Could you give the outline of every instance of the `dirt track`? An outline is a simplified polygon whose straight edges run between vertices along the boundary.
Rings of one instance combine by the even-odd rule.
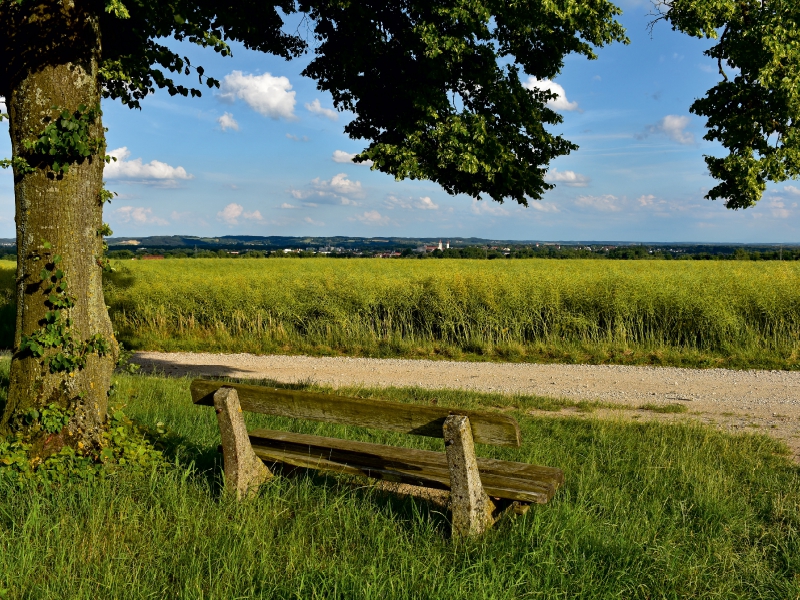
[[[786,441],[796,460],[800,461],[800,372],[709,370],[651,367],[457,362],[414,360],[233,354],[137,352],[133,360],[147,369],[170,375],[206,375],[272,379],[284,382],[310,381],[335,386],[362,384],[366,386],[419,386],[429,388],[451,388],[503,393],[519,393],[577,400],[600,401],[637,409],[645,404],[684,404],[690,412],[677,415],[637,410],[598,410],[593,415],[640,419],[674,419],[694,418],[730,431],[762,431]],[[575,414],[574,409],[564,409],[562,414]]]

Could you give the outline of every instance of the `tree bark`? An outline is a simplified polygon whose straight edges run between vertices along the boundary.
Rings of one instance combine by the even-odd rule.
[[[9,431],[23,414],[32,409],[54,403],[75,413],[63,431],[42,442],[41,452],[43,456],[66,445],[77,446],[97,445],[106,418],[108,394],[117,348],[102,291],[102,270],[97,260],[102,257],[102,179],[105,149],[104,144],[95,156],[71,164],[68,173],[59,176],[45,164],[30,164],[36,169],[31,173],[15,172],[16,226],[18,263],[16,285],[17,312],[15,350],[12,359],[8,399],[0,423],[0,430]],[[49,119],[58,116],[54,106],[74,112],[81,105],[99,109],[98,63],[101,47],[96,5],[89,0],[54,0],[41,2],[24,2],[9,18],[11,39],[20,59],[6,66],[4,93],[10,117],[10,132],[13,156],[27,156],[23,141],[38,138]],[[66,311],[71,319],[71,330],[75,340],[84,341],[98,333],[111,344],[111,351],[101,357],[97,352],[89,353],[85,366],[70,372],[50,372],[43,359],[19,350],[22,337],[41,329],[46,312],[52,309],[39,274],[55,253],[63,257],[59,267],[65,273],[66,293],[75,298],[74,306]],[[90,136],[104,140],[104,131],[99,116],[91,126]],[[44,242],[49,242],[53,249],[46,249]]]

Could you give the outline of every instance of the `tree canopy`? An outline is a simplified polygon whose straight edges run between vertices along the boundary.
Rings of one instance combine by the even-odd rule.
[[[172,94],[199,95],[203,87],[219,83],[166,44],[165,39],[185,40],[228,55],[231,41],[241,42],[245,47],[289,58],[306,51],[308,44],[299,34],[283,32],[284,15],[303,11],[313,25],[314,58],[303,73],[332,95],[336,107],[356,114],[344,130],[353,138],[369,142],[357,160],[373,160],[375,168],[401,178],[423,178],[435,181],[451,194],[487,195],[497,201],[538,199],[552,186],[543,180],[550,160],[577,148],[572,143],[547,131],[546,126],[561,122],[561,117],[546,105],[550,92],[525,89],[520,80],[520,70],[540,79],[554,77],[562,68],[565,54],[575,52],[594,59],[593,47],[625,39],[622,27],[613,18],[621,12],[607,0],[547,2],[511,2],[489,0],[311,1],[267,3],[245,0],[232,4],[215,0],[164,2],[141,0],[85,0],[87,14],[95,14],[101,40],[99,79],[103,95],[138,109],[143,98],[159,87]],[[0,75],[0,90],[9,90],[15,74],[32,61],[13,40],[28,34],[29,15],[46,12],[47,4],[31,0],[0,0],[0,22],[13,25],[0,58],[13,66]],[[68,28],[58,33],[74,41],[76,54],[85,43],[85,35]],[[180,84],[175,75],[193,73],[199,77],[197,87]]]
[[[552,187],[543,180],[550,161],[577,148],[573,143],[546,130],[562,118],[546,105],[550,92],[524,89],[519,79],[520,70],[541,80],[559,74],[565,54],[578,53],[594,59],[593,48],[626,38],[615,18],[621,11],[607,0],[520,1],[484,0],[321,1],[298,0],[264,3],[251,0],[229,3],[217,0],[157,2],[150,0],[77,0],[86,19],[70,23],[53,18],[58,1],[0,0],[0,21],[8,33],[0,44],[0,92],[7,97],[16,77],[31,65],[68,59],[86,52],[87,29],[100,30],[98,80],[104,97],[118,99],[133,108],[158,87],[172,94],[200,96],[202,88],[220,84],[166,43],[167,39],[190,42],[226,55],[231,52],[230,42],[289,59],[308,51],[308,39],[283,29],[286,14],[304,12],[313,28],[313,62],[302,72],[331,94],[336,107],[357,115],[344,129],[352,138],[368,142],[356,161],[372,160],[376,169],[401,178],[431,179],[451,194],[486,195],[501,202],[509,198],[526,205]],[[768,181],[779,182],[800,175],[800,136],[795,125],[800,109],[800,4],[792,0],[653,0],[657,16],[688,35],[719,40],[706,54],[718,60],[721,81],[691,106],[691,111],[707,119],[707,140],[720,142],[728,153],[725,157],[706,156],[709,173],[720,182],[707,193],[708,199],[722,199],[729,208],[750,208],[760,199]],[[42,22],[51,21],[51,44],[20,44],[21,37],[41,37]],[[196,88],[175,77],[180,74],[198,76]]]
[[[727,207],[735,209],[752,207],[761,197],[768,181],[779,182],[800,176],[800,130],[797,126],[800,119],[800,3],[796,0],[655,0],[658,18],[668,21],[673,28],[693,36],[714,39],[718,42],[705,53],[717,60],[721,81],[691,105],[691,112],[707,118],[706,140],[720,142],[729,154],[724,157],[705,156],[709,173],[720,182],[707,193],[707,199],[722,199]]]

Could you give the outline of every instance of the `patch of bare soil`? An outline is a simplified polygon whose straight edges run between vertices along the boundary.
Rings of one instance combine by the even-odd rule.
[[[174,376],[223,376],[260,379],[267,378],[287,383],[310,381],[335,387],[356,385],[463,389],[499,393],[518,393],[574,400],[597,401],[618,405],[621,410],[603,408],[593,412],[591,416],[643,420],[650,419],[667,420],[692,419],[733,432],[762,432],[787,442],[795,461],[800,462],[800,372],[650,367],[607,365],[573,365],[510,363],[478,363],[417,360],[234,354],[137,352],[132,360],[147,370]],[[679,414],[657,412],[676,403],[685,406],[687,411]],[[551,414],[578,415],[585,414],[570,408]]]

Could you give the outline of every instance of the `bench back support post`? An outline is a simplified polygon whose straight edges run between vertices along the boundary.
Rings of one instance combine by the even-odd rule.
[[[478,470],[469,418],[462,415],[450,415],[445,420],[443,429],[447,460],[449,469],[451,494],[450,506],[452,515],[452,533],[454,537],[466,537],[480,534],[493,525],[495,508],[494,504],[484,491]]]
[[[255,454],[251,445],[242,412],[237,392],[234,388],[221,387],[214,393],[213,400],[220,431],[223,451],[225,484],[226,489],[235,493],[238,500],[256,494],[260,485],[272,477],[272,473]]]

